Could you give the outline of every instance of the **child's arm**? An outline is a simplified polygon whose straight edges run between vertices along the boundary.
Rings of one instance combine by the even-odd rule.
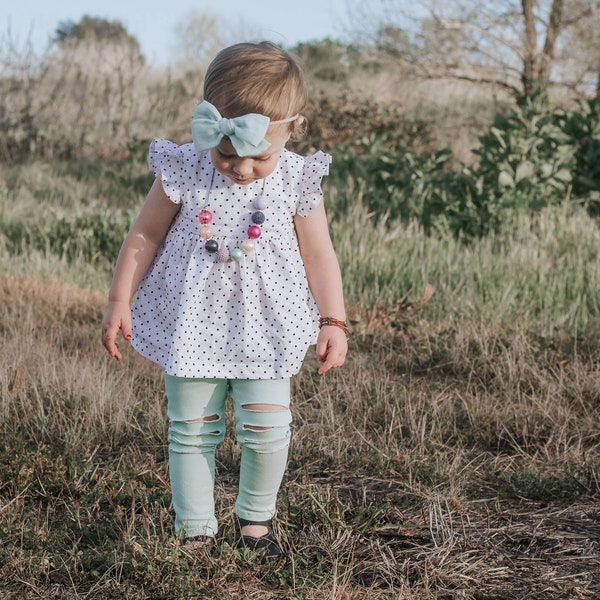
[[[125,238],[118,257],[109,296],[108,306],[102,322],[102,341],[109,354],[121,361],[122,356],[115,341],[119,329],[126,340],[131,339],[131,301],[141,281],[153,260],[160,245],[164,239],[176,214],[181,206],[171,202],[164,192],[160,179],[156,179],[136,220]]]
[[[323,202],[321,202],[307,217],[295,216],[295,226],[301,254],[304,264],[310,290],[317,304],[321,317],[333,317],[342,321],[346,320],[341,274],[337,258],[331,241]],[[340,366],[344,363],[347,351],[347,339],[344,331],[337,326],[327,325],[321,328],[318,338],[316,351],[321,363],[319,374],[323,374],[331,368]]]

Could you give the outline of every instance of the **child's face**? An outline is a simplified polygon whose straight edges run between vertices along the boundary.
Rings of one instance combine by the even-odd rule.
[[[211,150],[211,159],[216,170],[221,174],[239,185],[247,185],[255,181],[269,176],[274,170],[286,144],[290,137],[288,128],[275,126],[268,130],[265,139],[271,144],[265,153],[255,156],[239,157],[228,138],[224,136],[219,145]]]

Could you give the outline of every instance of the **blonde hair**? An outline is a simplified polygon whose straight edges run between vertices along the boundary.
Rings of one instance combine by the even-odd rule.
[[[217,108],[223,117],[231,118],[250,113],[258,113],[267,116],[273,121],[277,121],[300,115],[307,102],[307,86],[301,66],[294,56],[270,42],[240,43],[221,50],[210,64],[205,77],[203,97]],[[287,125],[294,138],[303,133],[304,118],[300,116]]]

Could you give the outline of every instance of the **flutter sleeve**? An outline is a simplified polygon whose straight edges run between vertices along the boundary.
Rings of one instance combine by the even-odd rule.
[[[314,210],[322,200],[323,196],[321,185],[323,177],[329,173],[329,166],[332,159],[331,155],[319,151],[314,154],[306,157],[302,171],[301,186],[301,197],[298,203],[297,212],[300,216],[306,216]]]
[[[153,171],[156,177],[160,177],[165,192],[171,201],[176,204],[182,203],[183,177],[185,158],[183,148],[171,141],[160,139],[153,139],[150,145],[148,160],[150,169]]]

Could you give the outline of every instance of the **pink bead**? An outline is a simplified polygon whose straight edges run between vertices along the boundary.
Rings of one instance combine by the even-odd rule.
[[[199,212],[198,218],[199,222],[203,224],[207,224],[211,223],[213,219],[213,215],[211,211],[204,209]]]
[[[199,234],[202,239],[207,240],[211,239],[213,236],[213,229],[208,225],[202,225],[199,229]]]
[[[261,233],[261,229],[258,225],[253,225],[248,228],[247,233],[248,233],[248,237],[252,239],[256,239],[260,237]]]

